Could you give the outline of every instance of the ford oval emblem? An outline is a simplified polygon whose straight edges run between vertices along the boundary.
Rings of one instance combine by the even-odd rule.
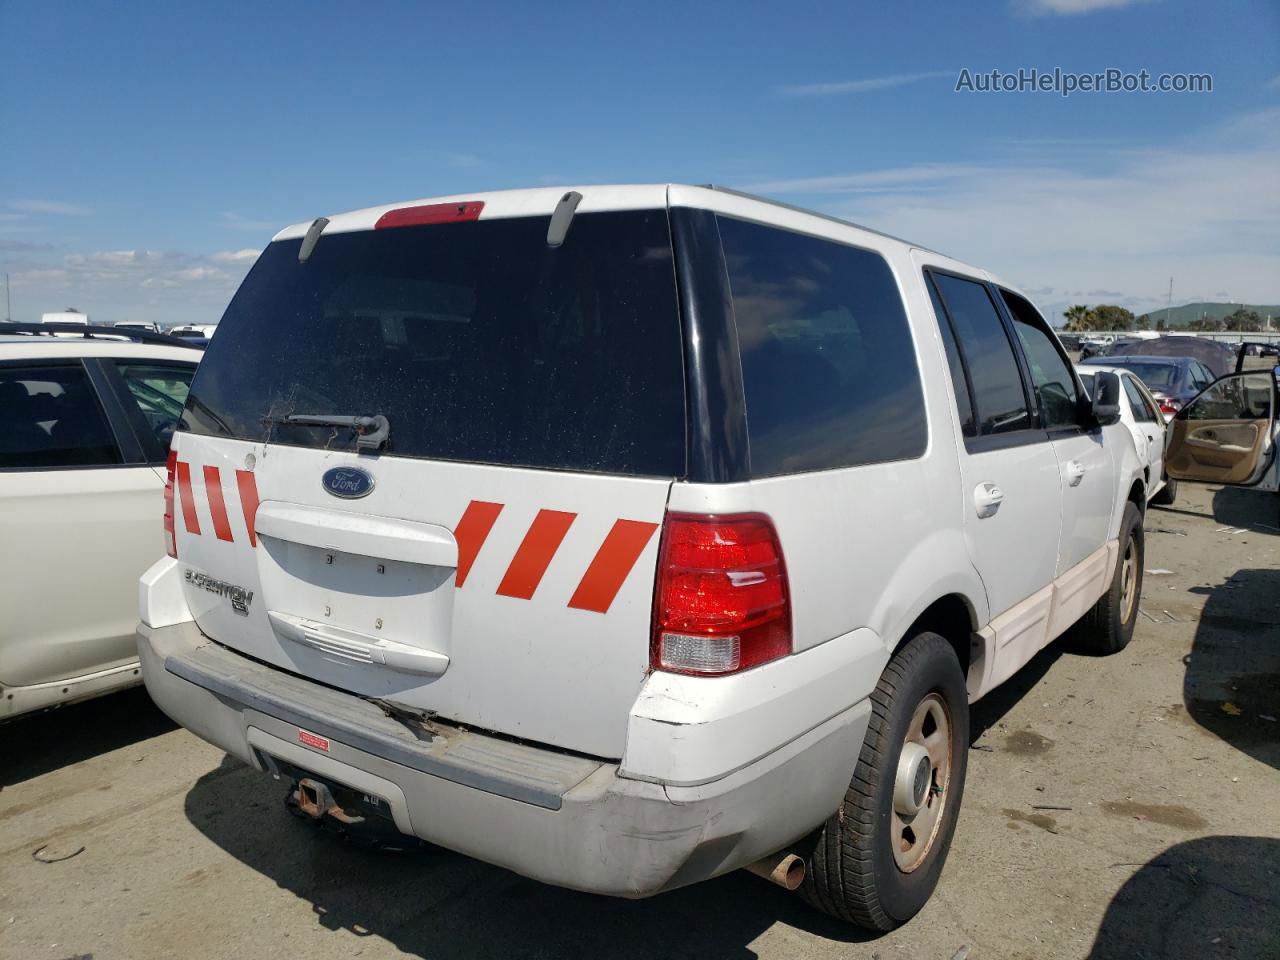
[[[357,467],[337,467],[327,470],[323,475],[321,481],[323,488],[331,495],[345,499],[355,499],[367,496],[374,488],[374,479],[369,473]]]

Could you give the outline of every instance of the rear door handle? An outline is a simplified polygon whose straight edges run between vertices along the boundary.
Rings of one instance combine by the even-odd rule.
[[[994,483],[986,482],[978,485],[974,491],[974,503],[979,518],[987,518],[994,515],[1003,501],[1004,495],[1000,487]]]
[[[1086,468],[1079,461],[1073,460],[1066,465],[1066,474],[1070,487],[1078,486],[1082,481],[1086,473]]]

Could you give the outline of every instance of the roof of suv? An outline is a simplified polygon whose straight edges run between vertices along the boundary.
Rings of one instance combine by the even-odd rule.
[[[683,206],[709,210],[803,232],[830,236],[833,228],[854,233],[845,238],[872,246],[883,246],[885,240],[904,248],[935,252],[923,246],[849,221],[723,187],[674,184],[634,184],[626,185],[589,185],[544,187],[450,195],[417,199],[328,215],[324,234],[372,230],[383,215],[404,208],[441,204],[483,203],[478,220],[550,215],[568,191],[582,194],[576,213],[650,209]],[[314,221],[305,221],[283,228],[272,240],[303,238]],[[1001,283],[987,271],[953,260],[953,264]]]
[[[178,360],[197,363],[202,355],[200,351],[187,348],[122,340],[91,339],[71,336],[64,337],[6,334],[0,333],[0,360],[57,359],[72,357],[101,357]]]

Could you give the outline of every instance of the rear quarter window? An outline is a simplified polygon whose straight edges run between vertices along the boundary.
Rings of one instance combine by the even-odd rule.
[[[728,272],[742,363],[752,475],[770,476],[908,459],[922,455],[928,442],[922,388],[906,312],[892,273],[885,259],[872,251],[722,216],[718,221]]]

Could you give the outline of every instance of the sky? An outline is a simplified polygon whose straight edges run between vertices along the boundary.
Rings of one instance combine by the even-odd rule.
[[[641,3],[171,3],[162,4],[0,0],[0,271],[9,272],[13,320],[74,306],[98,321],[215,322],[259,251],[282,225],[344,210],[436,195],[526,186],[631,182],[715,182],[853,220],[980,265],[1030,293],[1055,323],[1069,303],[1119,303],[1140,312],[1165,305],[1172,276],[1174,304],[1202,300],[1280,303],[1280,0],[992,0],[979,6],[950,3]],[[1082,74],[1107,70],[1210,74],[1211,93],[983,92],[956,89],[959,78],[1021,69]]]

